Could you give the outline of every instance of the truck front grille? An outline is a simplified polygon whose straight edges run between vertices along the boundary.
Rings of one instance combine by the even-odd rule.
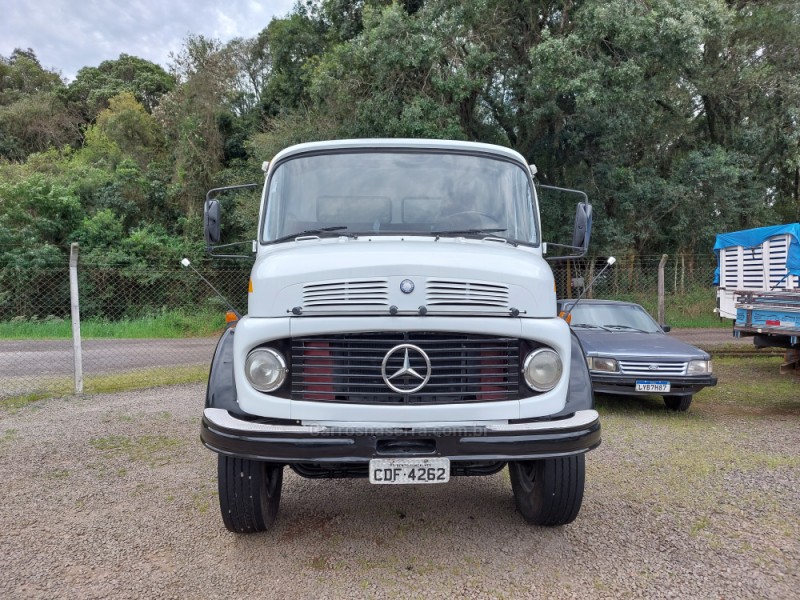
[[[520,342],[516,339],[464,334],[416,332],[344,334],[293,339],[291,356],[292,400],[373,404],[445,404],[511,400],[519,398]],[[382,370],[383,360],[395,347],[408,343],[424,351],[430,361],[430,380],[420,389],[410,393],[399,393],[391,389],[384,380]],[[427,372],[427,366],[421,354],[413,349],[408,353],[408,366],[418,374],[397,375],[391,383],[404,390],[416,387]],[[389,376],[403,370],[406,353],[401,349],[391,353],[384,369]]]

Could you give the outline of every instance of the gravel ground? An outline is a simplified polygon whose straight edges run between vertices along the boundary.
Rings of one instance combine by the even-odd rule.
[[[507,472],[484,478],[458,478],[443,486],[372,486],[365,480],[316,481],[300,479],[287,469],[278,524],[270,533],[242,537],[225,531],[218,513],[215,456],[199,444],[199,423],[204,386],[190,385],[80,398],[45,400],[15,411],[0,411],[0,557],[0,598],[215,598],[464,597],[475,598],[796,598],[800,583],[800,405],[776,415],[713,414],[699,405],[687,414],[669,414],[654,401],[633,412],[603,405],[604,444],[587,457],[587,488],[582,511],[573,525],[552,529],[527,526],[515,512]]]

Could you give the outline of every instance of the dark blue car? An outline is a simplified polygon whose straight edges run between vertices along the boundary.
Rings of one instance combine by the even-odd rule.
[[[578,336],[584,348],[594,391],[600,393],[632,395],[662,395],[668,408],[678,411],[686,411],[692,402],[693,394],[708,386],[714,386],[718,380],[712,373],[712,362],[709,353],[665,334],[670,328],[662,328],[639,304],[605,300],[582,300],[573,307],[574,300],[560,300],[559,310],[565,312],[572,309],[567,318],[573,330]]]

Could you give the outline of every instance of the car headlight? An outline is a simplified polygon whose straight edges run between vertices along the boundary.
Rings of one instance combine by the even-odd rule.
[[[712,360],[692,360],[688,362],[687,375],[697,375],[712,374]]]
[[[619,369],[617,360],[612,358],[602,357],[587,357],[588,366],[590,370],[609,372],[618,372]]]
[[[540,348],[530,353],[525,359],[523,366],[523,372],[525,380],[528,386],[535,391],[544,392],[548,391],[554,388],[560,379],[563,371],[562,363],[558,353],[551,349],[547,348]]]
[[[281,387],[286,379],[288,371],[284,357],[278,352],[271,348],[257,348],[250,352],[245,363],[245,375],[252,386],[256,389],[263,392],[271,392]]]

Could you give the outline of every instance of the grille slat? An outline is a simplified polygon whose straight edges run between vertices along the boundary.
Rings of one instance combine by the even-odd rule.
[[[449,305],[458,306],[480,306],[509,307],[509,293],[507,285],[483,282],[450,280],[428,280],[426,290],[426,305],[443,306]]]
[[[515,399],[519,397],[520,343],[517,339],[450,333],[413,332],[409,333],[368,333],[300,338],[292,340],[292,399],[299,400],[373,404],[429,404],[483,402]],[[431,363],[431,376],[424,388],[412,394],[400,394],[390,389],[383,380],[381,370],[383,359],[392,348],[403,343],[415,345],[425,351]],[[401,353],[392,356],[387,367],[389,374],[403,366]],[[425,369],[424,359],[414,354],[411,367],[421,371]],[[403,380],[401,376],[395,383],[412,385],[419,381]]]
[[[303,285],[303,306],[308,307],[315,307],[353,305],[388,306],[388,282],[384,280],[349,280],[309,284]]]
[[[620,361],[620,368],[622,373],[632,375],[652,376],[661,375],[685,375],[687,370],[687,362],[668,362],[646,361]]]

